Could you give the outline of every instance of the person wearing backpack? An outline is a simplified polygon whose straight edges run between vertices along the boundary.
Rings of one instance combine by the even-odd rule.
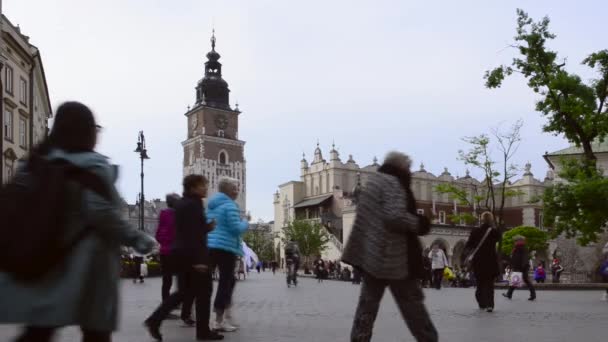
[[[37,198],[47,196],[43,189],[54,189],[65,195],[45,204],[49,207],[63,209],[55,215],[62,225],[56,226],[50,221],[35,227],[19,227],[34,232],[28,240],[16,241],[12,239],[20,233],[6,230],[2,233],[4,242],[20,244],[25,252],[29,242],[37,241],[34,233],[46,234],[46,229],[55,228],[53,239],[48,239],[47,244],[57,248],[45,259],[39,255],[34,262],[48,264],[48,268],[37,274],[29,274],[27,278],[17,271],[8,271],[6,267],[0,268],[0,323],[24,324],[26,328],[16,341],[21,342],[50,342],[56,330],[66,326],[80,326],[85,341],[98,342],[109,342],[113,331],[117,330],[119,301],[120,245],[130,246],[142,253],[149,253],[157,246],[152,238],[134,228],[120,216],[121,200],[114,186],[117,174],[106,158],[93,150],[96,144],[98,127],[90,109],[78,102],[66,102],[58,107],[51,132],[46,141],[32,151],[24,168],[20,169],[15,178],[28,180],[30,186],[40,186],[38,194],[30,197],[29,215],[47,215],[46,208],[38,207]],[[59,185],[60,173],[38,173],[39,168],[49,167],[49,170],[60,170],[57,165],[71,165],[70,173],[64,173],[65,177]],[[1,216],[7,215],[5,207],[0,207]],[[27,173],[34,175],[40,179],[28,178]],[[23,254],[24,262],[32,255]],[[17,189],[8,185],[2,189]]]

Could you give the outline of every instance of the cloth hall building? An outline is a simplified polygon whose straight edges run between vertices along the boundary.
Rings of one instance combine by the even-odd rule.
[[[309,163],[306,158],[302,159],[300,167],[300,180],[280,184],[274,196],[274,232],[280,235],[284,226],[295,220],[308,220],[319,223],[326,227],[330,234],[329,248],[324,252],[323,259],[338,260],[354,224],[356,209],[355,199],[357,191],[380,166],[376,157],[371,164],[361,167],[351,155],[344,163],[335,147],[329,151],[329,161],[324,158],[321,148],[317,145],[313,160]],[[450,183],[465,189],[482,188],[483,184],[469,175],[454,178],[446,168],[440,175],[435,175],[425,170],[424,165],[420,165],[419,169],[412,173],[412,189],[417,201],[418,212],[427,216],[433,224],[430,235],[422,237],[423,247],[428,248],[437,243],[445,249],[450,259],[457,264],[471,229],[477,224],[468,225],[463,222],[451,222],[449,218],[451,214],[476,211],[477,215],[481,214],[477,209],[461,205],[444,194],[438,193],[433,189],[440,184]],[[533,203],[532,199],[542,194],[546,186],[550,185],[553,180],[553,172],[548,172],[545,180],[536,179],[531,172],[531,165],[527,164],[522,178],[508,185],[509,190],[516,190],[519,196],[507,198],[503,217],[508,228],[522,225],[542,227],[542,203]],[[281,242],[278,237],[275,242],[279,246]],[[276,249],[283,253],[282,245]]]

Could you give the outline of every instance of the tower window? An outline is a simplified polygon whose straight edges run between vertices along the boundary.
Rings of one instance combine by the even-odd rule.
[[[226,154],[225,152],[220,152],[219,157],[219,163],[223,165],[225,165],[227,163],[227,159]]]
[[[223,138],[225,135],[223,130],[218,130],[217,134],[218,136]]]

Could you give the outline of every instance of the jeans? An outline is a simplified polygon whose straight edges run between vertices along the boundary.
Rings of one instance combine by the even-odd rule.
[[[177,280],[178,290],[169,296],[154,312],[146,321],[149,324],[160,326],[162,321],[166,319],[170,312],[182,304],[182,318],[189,318],[190,312],[192,305],[187,305],[186,300],[194,300],[196,307],[196,333],[197,337],[201,337],[208,336],[210,332],[209,326],[210,308],[210,300],[212,293],[212,283],[211,276],[209,272],[204,273],[196,271],[193,269],[181,270],[178,274]],[[184,317],[185,313],[189,317]]]
[[[162,291],[161,289],[162,300],[165,301],[169,297],[171,288],[173,283],[173,277],[174,273],[172,268],[171,255],[161,255],[160,258],[162,277]]]
[[[522,279],[527,286],[529,290],[531,299],[535,299],[536,298],[536,294],[535,289],[532,283],[529,278],[528,272],[522,272]],[[515,289],[517,289],[514,287],[509,287],[507,294],[508,297],[511,298]]]
[[[485,275],[476,275],[477,282],[477,286],[475,294],[476,299],[480,308],[494,308],[494,277]]]
[[[217,313],[221,313],[232,304],[232,296],[236,282],[234,272],[236,260],[236,255],[222,250],[214,249],[210,249],[210,256],[212,261],[211,270],[214,270],[217,265],[220,274],[219,279],[218,287],[214,303],[214,308]]]
[[[443,278],[444,273],[444,269],[433,269],[433,285],[435,289],[441,289]]]
[[[417,280],[411,279],[390,280],[378,279],[366,274],[363,277],[363,283],[359,300],[351,332],[351,342],[366,342],[371,341],[373,327],[385,289],[388,285],[404,319],[412,334],[418,342],[434,342],[438,341],[438,334],[432,322],[423,302],[424,296]]]
[[[57,328],[53,327],[34,327],[28,326],[20,336],[14,342],[51,342]],[[82,342],[111,342],[111,332],[99,332],[82,329]]]

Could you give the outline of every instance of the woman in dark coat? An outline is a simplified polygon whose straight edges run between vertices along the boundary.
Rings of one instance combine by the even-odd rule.
[[[529,290],[530,294],[529,301],[534,301],[536,298],[536,294],[535,289],[532,283],[529,278],[528,274],[530,269],[529,258],[529,253],[526,247],[525,242],[526,244],[525,237],[517,235],[513,238],[515,241],[515,246],[512,252],[511,260],[511,264],[513,272],[522,272],[522,280],[527,286]],[[508,292],[502,295],[510,300],[516,287],[510,286]]]
[[[492,312],[494,308],[494,286],[495,278],[500,274],[498,266],[498,257],[496,249],[496,245],[499,239],[499,233],[494,227],[493,213],[485,212],[481,215],[481,226],[473,230],[466,244],[465,248],[466,254],[471,255],[479,245],[479,248],[473,257],[471,262],[474,274],[477,281],[477,286],[475,296],[480,309]],[[486,234],[488,234],[482,244],[482,240]]]

